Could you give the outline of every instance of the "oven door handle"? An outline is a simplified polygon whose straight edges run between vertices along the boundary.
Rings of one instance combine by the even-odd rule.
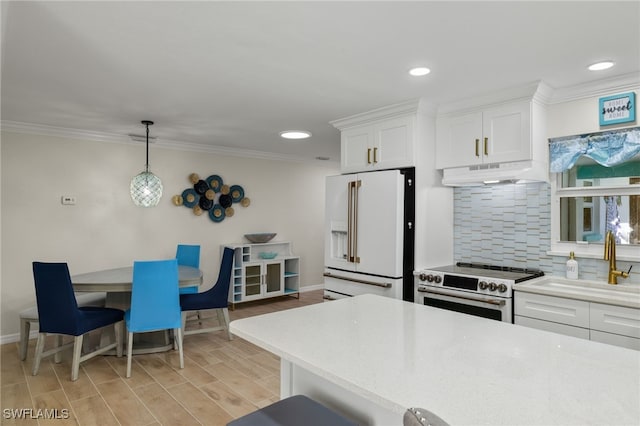
[[[419,287],[417,291],[423,293],[427,293],[461,299],[479,302],[481,302],[498,306],[504,306],[507,302],[504,300],[488,299],[480,298],[476,298],[467,296],[459,295],[458,294],[454,295],[448,293],[433,291],[435,290],[421,288]]]

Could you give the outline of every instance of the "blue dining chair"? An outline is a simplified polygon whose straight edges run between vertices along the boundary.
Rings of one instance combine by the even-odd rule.
[[[199,268],[200,258],[200,245],[188,245],[180,244],[177,246],[176,257],[178,265],[189,266],[196,268]],[[189,294],[198,293],[198,286],[192,286],[188,287],[180,287],[180,294]]]
[[[20,326],[20,336],[19,355],[21,360],[25,360],[27,358],[27,354],[31,325],[38,325],[39,319],[37,306],[32,306],[19,312]],[[90,292],[88,293],[76,293],[76,300],[79,307],[90,306],[104,307],[106,303],[106,292]],[[83,348],[88,352],[88,347]]]
[[[218,277],[216,283],[207,291],[195,294],[184,294],[180,295],[180,304],[182,312],[182,321],[183,335],[188,335],[222,330],[226,330],[230,341],[232,336],[229,330],[228,297],[230,283],[232,272],[234,250],[225,246]],[[201,328],[186,330],[186,316],[189,311],[194,311],[210,310],[216,309],[220,325],[215,327]]]
[[[33,262],[33,268],[39,324],[39,331],[34,360],[32,374],[37,375],[42,358],[53,354],[57,355],[55,361],[59,363],[59,352],[73,346],[71,380],[75,381],[78,377],[80,363],[104,352],[115,348],[118,356],[122,356],[122,329],[123,311],[118,309],[101,307],[79,307],[73,289],[67,263],[53,263]],[[97,349],[92,352],[81,355],[81,351],[84,335],[89,332],[110,325],[114,325],[116,341]],[[44,347],[47,334],[57,334],[55,347],[45,352]],[[74,336],[74,341],[65,345],[61,345],[62,335]]]
[[[127,357],[127,366],[126,377],[131,377],[131,369],[133,342],[133,334],[153,331],[170,330],[174,331],[179,352],[180,368],[184,368],[184,361],[182,343],[182,331],[178,284],[178,266],[176,258],[167,260],[135,261],[133,268],[133,278],[131,300],[131,307],[124,314],[125,321],[128,332]]]

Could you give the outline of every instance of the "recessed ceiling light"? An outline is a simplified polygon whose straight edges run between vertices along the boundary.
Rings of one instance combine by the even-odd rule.
[[[594,63],[587,68],[591,71],[599,71],[608,69],[614,66],[614,62],[612,61],[601,61],[603,62]]]
[[[305,139],[311,137],[311,132],[299,130],[290,130],[286,131],[280,132],[280,136],[283,138],[288,139]]]
[[[423,76],[428,74],[432,71],[428,68],[424,67],[417,67],[409,70],[409,74],[413,76]]]

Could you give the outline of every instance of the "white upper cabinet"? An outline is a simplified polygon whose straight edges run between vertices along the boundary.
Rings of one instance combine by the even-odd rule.
[[[440,169],[465,165],[475,164],[482,161],[481,138],[482,140],[482,112],[471,113],[445,117],[437,119],[436,126],[436,168]]]
[[[418,101],[412,101],[331,122],[341,132],[341,171],[345,173],[408,167],[415,166],[415,154]]]
[[[540,105],[534,99],[534,94],[509,101],[494,102],[486,105],[481,105],[483,99],[461,102],[456,105],[439,109],[436,125],[436,168],[440,169],[461,167],[492,163],[501,163],[526,160],[542,160],[544,140],[538,140],[543,133],[535,131],[534,126],[539,124],[542,129],[544,118]]]
[[[361,126],[341,132],[341,171],[362,171],[372,167],[372,151],[374,136],[373,128],[370,126]]]

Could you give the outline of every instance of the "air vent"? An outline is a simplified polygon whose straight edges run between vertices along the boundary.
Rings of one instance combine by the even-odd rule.
[[[490,164],[483,164],[474,166],[470,166],[469,169],[470,171],[485,170],[496,169],[500,169],[502,164],[498,163],[492,163]]]
[[[547,181],[549,180],[546,164],[529,160],[505,163],[496,163],[476,165],[465,167],[444,169],[442,183],[448,186],[469,186],[482,185],[490,183],[520,182],[541,181]]]

